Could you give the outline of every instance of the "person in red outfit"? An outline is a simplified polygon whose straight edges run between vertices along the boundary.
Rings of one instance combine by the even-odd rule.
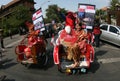
[[[75,24],[79,22],[79,17],[78,19],[77,14],[71,11],[67,11],[67,13],[65,14],[62,13],[60,8],[58,8],[59,15],[65,20],[65,26],[69,26],[68,25],[73,29],[75,28]]]
[[[100,43],[100,36],[102,32],[101,32],[100,28],[100,24],[98,23],[96,23],[93,28],[93,33],[95,37],[94,42],[95,42],[95,46],[98,47],[99,47]]]

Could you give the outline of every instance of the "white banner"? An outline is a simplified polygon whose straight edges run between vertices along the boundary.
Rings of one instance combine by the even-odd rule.
[[[43,30],[44,24],[43,17],[41,9],[37,10],[33,15],[32,18],[34,26],[34,30],[36,30],[40,29],[41,31],[41,27]],[[44,27],[44,29],[45,29],[45,28]]]

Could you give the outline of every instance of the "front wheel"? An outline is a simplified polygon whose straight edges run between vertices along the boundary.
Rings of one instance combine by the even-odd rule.
[[[38,64],[42,66],[46,66],[48,61],[48,55],[46,53],[42,53],[44,54],[40,54],[42,55],[37,58],[38,62]]]

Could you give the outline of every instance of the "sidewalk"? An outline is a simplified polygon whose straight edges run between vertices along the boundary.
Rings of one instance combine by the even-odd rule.
[[[18,34],[15,35],[14,36],[13,34],[12,39],[9,37],[4,38],[4,46],[7,47],[8,47],[14,44],[18,43],[22,40],[23,36],[22,34],[21,36]]]

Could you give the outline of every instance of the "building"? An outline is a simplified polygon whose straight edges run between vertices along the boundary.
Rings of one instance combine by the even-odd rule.
[[[30,14],[32,15],[33,14],[35,10],[34,5],[35,4],[34,0],[14,0],[5,5],[2,5],[0,9],[0,21],[3,17],[7,17],[12,13],[12,9],[17,6],[20,5],[26,6],[26,7],[30,8]]]
[[[104,12],[107,16],[107,23],[109,24],[113,24],[119,26],[120,26],[120,5],[116,5],[114,10],[112,10],[108,7],[104,7],[100,9],[103,11],[104,11]],[[111,17],[114,16],[114,18]]]
[[[12,0],[12,1],[5,5],[2,5],[0,8],[0,28],[4,30],[5,31],[4,34],[7,35],[6,33],[9,32],[10,29],[12,32],[12,34],[15,34],[17,30],[18,33],[18,30],[20,34],[21,33],[25,33],[25,31],[23,32],[23,30],[25,30],[27,31],[25,26],[22,27],[22,29],[21,31],[19,27],[17,28],[11,28],[13,27],[8,24],[4,24],[5,20],[4,22],[4,19],[9,19],[9,18],[13,12],[15,7],[19,6],[23,6],[29,8],[28,16],[29,14],[31,18],[32,16],[32,15],[35,11],[34,4],[37,4],[33,1],[35,0]],[[9,28],[6,28],[7,27]]]

